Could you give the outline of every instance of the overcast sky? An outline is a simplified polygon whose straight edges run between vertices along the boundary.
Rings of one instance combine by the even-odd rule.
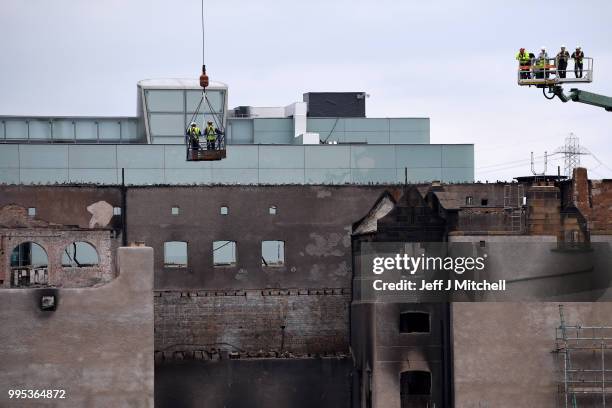
[[[517,87],[515,54],[521,45],[534,53],[544,44],[553,55],[562,43],[571,50],[581,44],[586,55],[595,57],[594,83],[579,88],[612,96],[612,1],[566,1],[383,1],[289,0],[269,1],[205,0],[206,21],[206,63],[211,79],[229,84],[229,105],[281,106],[299,100],[306,91],[365,91],[372,96],[366,101],[368,117],[431,117],[431,143],[475,143],[476,180],[509,180],[514,176],[530,174],[529,155],[532,150],[537,157],[554,151],[571,131],[580,137],[581,141],[603,164],[588,155],[582,159],[592,178],[612,178],[612,113],[586,105],[545,100],[539,89]],[[198,77],[201,64],[200,0],[0,0],[0,115],[111,115],[132,116],[136,114],[136,82],[141,79],[167,77]],[[549,158],[548,173],[556,173],[556,165],[564,166],[561,155]],[[537,171],[544,169],[540,160]]]

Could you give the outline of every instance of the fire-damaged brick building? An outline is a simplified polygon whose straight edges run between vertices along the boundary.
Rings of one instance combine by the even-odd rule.
[[[234,392],[252,392],[260,401],[267,401],[266,391],[252,389],[248,380],[254,376],[266,386],[279,388],[287,402],[300,407],[301,391],[285,390],[287,378],[310,385],[307,405],[314,401],[325,406],[449,406],[457,396],[453,334],[458,317],[449,303],[368,305],[353,298],[354,256],[362,241],[449,241],[468,238],[479,242],[506,238],[549,239],[562,243],[608,240],[611,229],[610,209],[612,181],[587,179],[585,169],[577,169],[573,179],[525,179],[512,183],[430,184],[383,186],[153,186],[149,187],[47,186],[3,186],[0,193],[2,248],[1,279],[5,288],[57,287],[101,287],[116,276],[114,253],[123,241],[144,243],[154,249],[154,341],[157,376],[156,389],[159,404],[177,398],[188,406],[198,399],[212,403],[232,400]],[[45,270],[45,280],[30,280],[30,270]]]
[[[131,401],[135,407],[153,405],[153,369],[156,407],[230,406],[343,407],[386,407],[555,406],[558,382],[550,355],[557,318],[552,307],[516,303],[408,302],[375,303],[359,298],[360,249],[372,242],[471,243],[491,252],[497,274],[520,286],[530,281],[540,290],[579,285],[579,293],[606,300],[606,253],[587,271],[575,271],[564,257],[571,253],[589,254],[591,243],[609,244],[612,236],[612,180],[589,180],[585,169],[577,168],[572,177],[523,177],[507,183],[474,183],[473,145],[431,145],[428,118],[366,118],[363,92],[304,94],[304,101],[278,108],[227,107],[227,86],[216,82],[207,91],[212,102],[197,121],[221,116],[227,157],[215,162],[185,160],[184,130],[201,92],[196,82],[188,80],[148,80],[138,83],[138,117],[96,118],[3,117],[0,129],[0,297],[0,367],[0,385],[24,386],[58,380],[59,373],[70,372],[68,406],[116,406],[118,401]],[[491,243],[529,243],[532,257],[570,266],[547,276],[537,265],[514,277],[511,266],[522,260],[501,251],[495,258]],[[581,322],[603,318],[609,311],[605,303],[566,304],[568,317]],[[73,352],[64,357],[39,347],[43,337]],[[534,398],[518,402],[505,392],[503,376],[515,390]],[[500,346],[497,334],[513,335],[516,341]],[[538,362],[538,366],[520,367],[520,359]],[[499,323],[505,319],[513,324],[512,331]],[[535,338],[527,336],[541,322]]]

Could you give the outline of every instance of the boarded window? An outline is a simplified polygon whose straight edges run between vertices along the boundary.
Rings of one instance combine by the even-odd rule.
[[[94,246],[86,242],[78,241],[67,246],[62,253],[62,266],[67,267],[89,267],[98,265],[99,261],[98,254]]]
[[[24,267],[31,268],[46,268],[48,265],[48,258],[44,249],[39,245],[33,242],[24,242],[14,248],[11,254],[10,262],[11,268],[20,268]]]
[[[236,264],[236,241],[213,241],[213,260],[214,266],[232,266]]]
[[[431,373],[426,371],[407,371],[400,374],[401,407],[411,407],[411,402],[415,401],[410,397],[417,396],[427,396],[431,395]]]
[[[285,261],[284,248],[284,241],[262,241],[262,266],[280,266],[284,265]]]
[[[430,333],[430,318],[429,313],[425,312],[402,312],[400,315],[400,333]]]
[[[188,254],[187,251],[187,243],[180,241],[172,241],[164,243],[164,267],[187,267]]]

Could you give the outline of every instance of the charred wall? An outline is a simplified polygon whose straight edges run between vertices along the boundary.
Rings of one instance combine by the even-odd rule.
[[[348,358],[324,358],[322,359],[270,359],[207,361],[178,361],[158,363],[155,368],[155,406],[161,408],[223,407],[232,408],[275,407],[308,408],[314,407],[325,408],[350,408],[350,378],[352,363]]]
[[[410,186],[405,189],[390,211],[379,211],[376,204],[369,215],[353,225],[352,247],[355,265],[351,309],[351,345],[355,358],[355,367],[353,389],[353,407],[409,407],[452,406],[451,375],[452,365],[450,325],[450,318],[447,303],[405,303],[374,301],[361,298],[356,288],[361,288],[361,272],[368,269],[362,267],[362,254],[368,251],[363,244],[371,242],[443,242],[446,238],[447,223],[423,198],[416,187]]]
[[[349,348],[348,336],[351,270],[350,225],[367,211],[381,191],[381,187],[315,187],[311,186],[259,187],[223,187],[160,188],[131,188],[128,193],[129,239],[143,241],[157,249],[155,256],[156,278],[156,350],[163,352],[198,350],[240,351],[247,357],[260,352],[276,354],[286,352],[298,355],[336,353],[347,353]],[[186,241],[188,246],[187,268],[164,268],[163,244],[168,241]],[[212,245],[217,240],[236,241],[236,264],[229,266],[213,266]],[[265,240],[284,240],[284,264],[280,266],[262,266],[261,242]],[[179,215],[171,215],[171,207],[179,208]],[[227,207],[227,215],[221,214],[221,206]],[[276,214],[270,214],[270,206],[275,206]]]
[[[155,283],[158,295],[154,298],[156,311],[156,351],[189,351],[193,349],[231,351],[307,354],[347,353],[351,272],[350,225],[365,213],[384,188],[373,186],[271,186],[157,187],[134,187],[127,190],[127,225],[130,241],[143,241],[154,249]],[[14,204],[25,208],[36,207],[36,218],[46,223],[83,229],[101,226],[99,221],[108,218],[108,210],[121,205],[121,188],[83,186],[25,187],[1,186],[0,205]],[[212,245],[215,240],[230,240],[236,243],[236,265],[213,266]],[[164,242],[179,241],[187,243],[187,267],[164,267]],[[261,259],[261,245],[264,240],[284,241],[284,261],[283,265],[263,266]],[[111,228],[111,249],[121,240],[112,230],[122,226],[122,215],[111,215],[106,228]],[[63,250],[63,242],[53,246],[54,253]],[[221,206],[228,208],[226,215],[221,214]],[[226,295],[243,290],[240,296]],[[172,215],[172,207],[178,208],[178,214]],[[79,236],[88,236],[85,230]]]
[[[320,289],[300,290],[285,290],[211,291],[192,291],[188,292],[170,291],[157,292],[155,299],[155,342],[158,359],[168,360],[197,355],[204,359],[226,359],[231,352],[232,358],[283,357],[297,357],[345,354],[349,353],[348,334],[350,293],[348,289]]]
[[[130,240],[143,241],[155,249],[156,289],[163,290],[192,288],[197,289],[323,288],[350,288],[351,272],[350,229],[353,222],[367,212],[384,188],[378,187],[268,186],[248,187],[218,186],[214,187],[166,187],[132,188],[128,191],[128,225]],[[185,241],[188,245],[188,266],[184,268],[164,268],[163,243],[169,241]],[[261,243],[265,240],[285,241],[285,265],[270,267],[261,266]],[[231,266],[213,267],[213,241],[230,240],[236,242],[236,264]],[[222,206],[228,207],[228,215],[222,215],[219,211]],[[178,207],[179,215],[171,215],[171,207]],[[276,206],[276,216],[269,213],[270,206]]]

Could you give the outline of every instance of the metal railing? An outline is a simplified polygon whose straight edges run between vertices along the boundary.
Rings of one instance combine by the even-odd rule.
[[[583,57],[582,69],[574,60],[570,58],[565,69],[559,69],[557,58],[548,58],[543,61],[537,58],[533,58],[528,65],[519,65],[517,71],[517,81],[519,85],[552,85],[566,83],[590,83],[593,79],[593,59],[590,57]]]
[[[221,133],[217,135],[215,142],[214,149],[208,149],[208,144],[206,139],[206,135],[200,136],[198,145],[195,148],[189,139],[189,136],[186,136],[187,152],[187,160],[190,161],[195,160],[199,160],[202,152],[223,152],[226,150],[225,133]]]

